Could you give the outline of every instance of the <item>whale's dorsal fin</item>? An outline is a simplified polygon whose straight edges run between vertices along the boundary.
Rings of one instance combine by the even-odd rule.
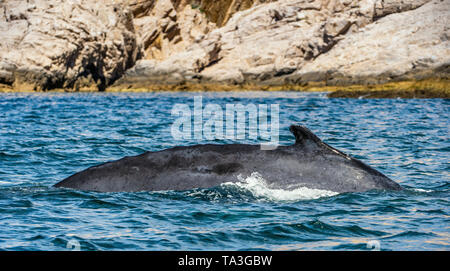
[[[291,125],[290,130],[294,135],[296,139],[295,145],[304,146],[312,146],[319,147],[323,149],[326,149],[347,159],[351,160],[352,158],[348,155],[332,147],[324,142],[307,128],[305,126],[297,125]]]
[[[322,145],[322,141],[313,133],[307,128],[305,126],[297,125],[291,125],[290,127],[290,131],[292,132],[295,137],[296,141],[295,145],[305,145],[306,142],[312,143],[318,146]]]

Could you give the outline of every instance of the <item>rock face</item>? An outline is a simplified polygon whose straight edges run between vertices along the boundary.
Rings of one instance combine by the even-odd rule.
[[[2,38],[0,42],[0,84],[20,90],[46,90],[54,88],[103,90],[122,75],[126,69],[132,67],[140,56],[141,51],[135,33],[132,14],[121,6],[112,4],[113,1],[85,0],[66,1],[62,0],[31,0],[27,1],[17,0],[0,1],[0,30]]]
[[[44,90],[58,88],[73,90],[119,90],[139,88],[150,89],[195,89],[240,88],[295,87],[381,84],[400,80],[443,79],[449,81],[450,45],[450,0],[189,0],[28,0],[30,1],[8,0],[0,2],[0,86],[20,90]]]
[[[183,50],[164,59],[148,59],[138,61],[135,67],[127,71],[126,75],[115,84],[114,89],[133,88],[177,89],[190,88],[206,88],[209,83],[214,86],[229,85],[239,88],[249,86],[280,86],[335,85],[379,83],[403,79],[419,79],[431,77],[448,78],[449,48],[450,0],[406,0],[398,1],[364,0],[360,1],[342,0],[280,0],[275,2],[257,5],[247,10],[236,12],[224,26],[209,32],[201,39],[197,39]]]
[[[130,8],[135,18],[134,23],[139,37],[145,53],[144,59],[151,60],[162,61],[167,59],[174,54],[186,51],[190,46],[203,40],[213,30],[227,22],[232,15],[238,11],[247,9],[255,5],[271,1],[265,0],[223,0],[219,1],[179,0],[159,0],[155,1],[144,0],[122,1],[122,3]]]
[[[233,13],[267,1],[261,0],[205,1],[189,0],[67,0],[7,0],[0,2],[0,30],[2,37],[0,44],[0,89],[9,88],[20,90],[46,90],[58,88],[73,90],[103,90],[119,78],[140,59],[162,61],[177,53],[183,52],[191,45],[201,40],[218,25],[225,23]]]
[[[217,0],[213,1],[209,0],[172,0],[173,5],[178,9],[187,5],[189,5],[194,9],[198,9],[205,14],[209,21],[214,23],[220,27],[226,24],[227,22],[233,14],[239,11],[244,10],[263,3],[273,2],[277,0]]]
[[[153,5],[136,13],[134,22],[139,36],[145,52],[145,59],[154,59],[160,61],[164,60],[175,53],[184,51],[186,47],[195,42],[204,38],[205,34],[216,28],[216,25],[210,22],[205,15],[198,10],[192,8],[191,5],[178,6],[178,11],[170,0],[153,1]]]
[[[300,82],[323,81],[330,85],[351,84],[376,84],[385,83],[394,80],[419,80],[434,77],[447,78],[450,71],[450,1],[433,1],[419,8],[406,12],[391,14],[402,7],[410,8],[416,5],[408,5],[397,7],[388,6],[387,10],[375,9],[375,15],[392,14],[381,19],[346,37],[335,46],[327,53],[319,56],[313,61],[306,64],[291,77],[296,83]]]

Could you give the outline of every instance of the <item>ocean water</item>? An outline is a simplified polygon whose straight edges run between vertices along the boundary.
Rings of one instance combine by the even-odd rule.
[[[324,93],[268,92],[186,93],[172,93],[8,94],[0,94],[0,250],[300,250],[450,250],[450,140],[450,100],[437,99],[328,99]],[[203,96],[203,103],[230,104],[280,104],[280,145],[292,144],[294,139],[287,129],[291,123],[305,124],[327,143],[367,163],[402,185],[406,190],[396,192],[380,191],[341,194],[302,188],[291,191],[271,188],[265,184],[264,176],[257,173],[241,178],[240,182],[207,189],[129,193],[96,193],[52,188],[53,184],[87,167],[126,156],[183,145],[211,143],[205,139],[174,140],[169,130],[175,118],[170,114],[175,103],[182,103],[193,106],[193,95]],[[217,141],[212,143],[259,143],[253,139]]]

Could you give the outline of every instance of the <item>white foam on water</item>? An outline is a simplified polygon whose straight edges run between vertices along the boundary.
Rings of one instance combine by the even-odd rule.
[[[417,188],[413,188],[412,190],[416,192],[427,193],[433,192],[433,190],[428,190]]]
[[[234,183],[228,182],[221,185],[223,186],[236,187],[250,192],[254,197],[266,199],[272,201],[289,201],[308,200],[315,199],[323,197],[328,197],[333,196],[339,193],[331,191],[317,189],[313,189],[304,187],[296,188],[292,190],[278,189],[274,188],[270,188],[265,179],[258,173],[254,172],[249,177],[245,178],[238,176],[239,182]]]

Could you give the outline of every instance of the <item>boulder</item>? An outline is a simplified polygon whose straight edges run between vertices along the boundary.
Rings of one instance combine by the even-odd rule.
[[[58,0],[32,0],[28,1],[14,0],[7,0],[0,3],[0,30],[2,37],[0,44],[0,85],[21,90],[44,90],[60,88],[75,90],[103,90],[121,76],[128,68],[132,67],[140,56],[141,51],[135,32],[132,13],[121,5],[115,4],[111,1],[87,0],[74,0],[70,1]]]

